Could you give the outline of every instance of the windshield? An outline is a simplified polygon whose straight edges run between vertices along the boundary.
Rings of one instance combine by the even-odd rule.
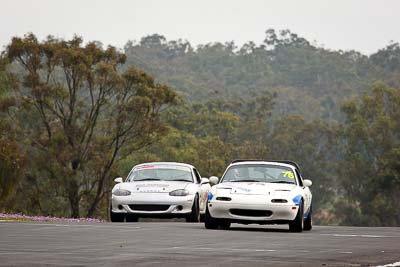
[[[153,165],[147,165],[143,166],[140,166],[134,169],[130,174],[126,182],[158,180],[162,181],[184,181],[191,182],[193,181],[191,172],[190,168],[184,166],[162,165],[157,166]]]
[[[282,166],[269,165],[261,164],[253,164],[249,165],[238,165],[230,167],[224,176],[221,182],[256,182],[275,183],[279,183],[296,184],[295,176],[291,168]]]

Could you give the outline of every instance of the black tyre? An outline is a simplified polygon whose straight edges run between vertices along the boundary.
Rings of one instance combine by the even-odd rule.
[[[300,201],[299,206],[298,212],[294,220],[289,223],[289,230],[292,232],[302,232],[304,224],[304,209],[303,200]]]
[[[200,222],[204,223],[205,221],[205,213],[203,214],[200,213]]]
[[[222,220],[218,222],[218,224],[221,229],[228,230],[230,227],[231,223],[228,221]]]
[[[110,218],[111,222],[124,222],[125,216],[125,214],[121,213],[116,213],[112,212],[112,208],[110,206]]]
[[[312,204],[310,207],[310,210],[307,217],[304,220],[304,225],[303,230],[308,231],[310,231],[312,228]]]
[[[186,222],[199,222],[200,220],[199,202],[198,196],[196,195],[194,200],[192,208],[192,212],[190,214],[186,219]]]
[[[218,220],[212,217],[209,212],[208,207],[206,207],[206,211],[204,221],[206,230],[207,229],[217,229],[219,225],[218,224]]]
[[[127,214],[126,217],[126,222],[138,222],[138,219],[140,219],[136,216],[131,214]]]

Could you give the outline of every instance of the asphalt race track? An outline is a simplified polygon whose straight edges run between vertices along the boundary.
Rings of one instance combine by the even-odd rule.
[[[0,266],[40,266],[44,265],[79,266],[95,265],[106,266],[248,266],[374,266],[400,262],[400,228],[369,228],[316,226],[311,232],[297,233],[290,233],[285,226],[232,225],[231,230],[206,230],[201,223],[166,222],[148,223],[144,222],[134,223],[85,223],[23,223],[2,221],[0,225]]]

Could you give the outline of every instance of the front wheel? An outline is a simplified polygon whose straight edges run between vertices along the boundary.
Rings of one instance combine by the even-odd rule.
[[[136,216],[131,214],[127,214],[126,217],[126,222],[138,222],[138,219],[140,219]]]
[[[299,207],[298,212],[294,220],[289,223],[289,230],[292,232],[301,232],[303,231],[304,221],[304,210],[303,201],[301,200],[300,204],[299,202]]]
[[[219,225],[218,226],[218,221],[211,216],[209,212],[208,207],[206,207],[206,211],[204,221],[206,230],[207,229],[217,229]]]
[[[190,214],[186,219],[186,222],[198,222],[200,221],[200,217],[199,204],[198,196],[196,195],[193,203],[192,210]]]
[[[228,230],[230,228],[231,222],[223,220],[222,220],[218,223],[220,228],[224,230]]]
[[[125,214],[121,213],[116,213],[112,212],[112,208],[110,206],[110,218],[111,222],[124,222],[125,216]]]
[[[205,222],[205,213],[203,214],[200,213],[200,222],[203,223]]]
[[[306,217],[304,221],[304,226],[303,230],[308,231],[310,231],[312,228],[312,204],[309,209],[310,209],[308,213],[307,219]]]

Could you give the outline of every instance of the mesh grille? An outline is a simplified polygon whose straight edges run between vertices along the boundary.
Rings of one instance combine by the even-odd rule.
[[[170,205],[156,205],[140,204],[137,204],[133,205],[129,205],[129,206],[131,210],[142,211],[165,211],[169,209]]]
[[[230,209],[230,213],[234,215],[244,216],[255,217],[268,217],[272,215],[272,211],[266,210],[257,210],[239,209]]]

